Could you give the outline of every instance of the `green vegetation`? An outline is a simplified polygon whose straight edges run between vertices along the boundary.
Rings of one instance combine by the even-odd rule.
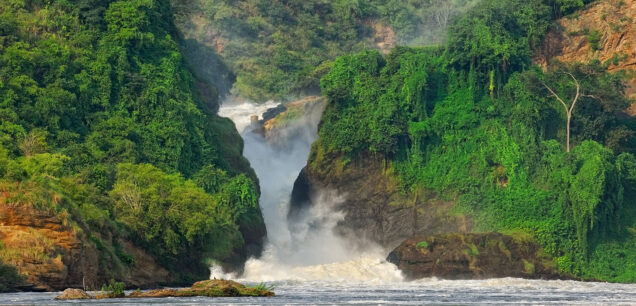
[[[429,245],[427,241],[421,241],[416,244],[416,248],[419,249],[428,248]]]
[[[265,291],[272,291],[276,288],[275,287],[274,285],[268,285],[264,283],[260,283],[254,286],[245,286],[258,292]]]
[[[135,266],[135,258],[121,250],[118,240],[129,240],[149,251],[162,265],[179,275],[207,276],[204,263],[210,260],[223,261],[245,257],[241,227],[263,225],[257,200],[259,193],[254,173],[242,155],[242,141],[231,121],[214,115],[217,105],[199,88],[215,88],[189,70],[181,53],[179,35],[172,21],[173,10],[167,0],[114,1],[110,0],[48,1],[36,0],[0,0],[0,188],[5,205],[27,205],[56,212],[59,218],[90,239],[100,253],[101,269],[116,278],[124,270]]]
[[[321,166],[331,160],[353,160],[369,152],[385,157],[389,175],[396,173],[404,193],[426,190],[432,197],[421,201],[447,200],[456,202],[454,211],[473,217],[476,231],[497,231],[523,233],[533,236],[555,260],[560,270],[583,278],[636,282],[636,231],[636,195],[634,185],[636,170],[634,120],[618,118],[616,114],[628,106],[621,75],[607,73],[605,63],[551,64],[551,71],[543,72],[529,64],[532,50],[541,40],[555,14],[550,1],[484,0],[450,27],[446,47],[397,48],[385,57],[375,50],[338,58],[321,81],[322,91],[329,101],[319,132],[320,138],[313,147],[309,165],[316,171],[331,171]],[[571,152],[566,152],[566,113],[547,87],[568,103],[578,96],[579,100],[571,119]],[[575,1],[570,4],[580,7],[584,3]]]
[[[7,265],[0,261],[0,293],[9,291],[15,286],[20,285],[24,282],[24,278],[18,274],[17,270],[13,266]]]
[[[586,29],[586,31],[584,31],[584,33],[589,43],[592,50],[596,51],[601,50],[601,46],[600,43],[602,36],[601,38],[602,33],[600,31],[596,30],[591,30],[591,31]]]
[[[338,0],[334,1],[316,0],[172,0],[176,13],[177,25],[186,37],[202,42],[210,48],[210,54],[217,53],[236,76],[234,94],[257,101],[272,99],[283,100],[319,91],[319,78],[331,67],[331,61],[338,56],[370,49],[388,50],[392,43],[399,45],[434,45],[445,43],[447,27],[481,0],[428,0],[416,1],[392,0],[388,1],[372,0]],[[570,13],[582,7],[592,0],[544,0],[541,9],[555,17]],[[494,20],[500,16],[510,16],[509,12],[501,12],[496,9],[486,13]],[[513,46],[501,40],[497,52],[505,52]],[[216,70],[225,72],[228,68],[223,65],[213,64]],[[518,15],[534,12],[532,10],[518,10]],[[528,15],[523,22],[532,24],[532,16]],[[540,33],[545,29],[538,27],[531,30]],[[503,30],[508,23],[502,22],[499,31]],[[516,35],[516,28],[508,32]],[[473,28],[477,31],[484,28]]]
[[[111,279],[109,283],[107,285],[103,285],[101,289],[102,292],[106,292],[109,296],[114,297],[122,297],[125,295],[124,291],[125,287],[125,283],[121,282],[118,282],[113,279]]]
[[[419,44],[436,44],[443,41],[447,25],[456,17],[474,5],[478,0],[431,0],[417,1],[341,0],[335,1],[313,0],[198,0],[176,1],[172,3],[177,11],[177,24],[187,37],[203,41],[218,52],[236,75],[235,91],[238,95],[258,101],[270,99],[287,99],[294,95],[300,95],[319,91],[319,79],[330,66],[330,60],[346,53],[379,48],[378,43]]]

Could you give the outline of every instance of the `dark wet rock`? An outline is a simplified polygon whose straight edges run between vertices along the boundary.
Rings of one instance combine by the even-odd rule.
[[[287,108],[284,104],[280,104],[275,107],[267,109],[262,115],[262,122],[265,122],[269,120],[273,119],[279,115],[287,110]]]
[[[300,217],[301,212],[308,208],[311,204],[311,194],[312,196],[311,185],[307,173],[307,169],[308,168],[304,167],[295,181],[293,187],[291,197],[291,204],[288,213],[288,219],[295,221]]]
[[[334,191],[345,199],[332,209],[345,213],[344,221],[338,223],[336,230],[340,234],[353,236],[358,240],[367,240],[378,244],[389,251],[407,238],[417,235],[429,235],[450,232],[471,232],[473,225],[472,219],[464,215],[450,213],[455,202],[442,199],[436,199],[435,195],[427,194],[425,190],[417,190],[407,195],[401,190],[395,177],[387,171],[387,158],[378,153],[362,152],[352,159],[341,155],[334,156],[325,154],[319,140],[312,148],[307,167],[301,172],[294,185],[288,218],[293,226],[297,218],[313,205],[325,205],[324,201],[314,201],[320,192],[325,190]]]
[[[554,279],[571,278],[559,273],[551,260],[533,240],[530,236],[521,234],[507,235],[499,233],[465,234],[452,233],[429,236],[418,236],[405,241],[389,254],[387,260],[397,265],[407,279],[416,279],[428,277],[436,277],[446,279],[478,279],[510,277],[537,279]]]

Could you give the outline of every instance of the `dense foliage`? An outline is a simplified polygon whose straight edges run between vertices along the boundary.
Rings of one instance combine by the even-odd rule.
[[[15,267],[5,264],[0,261],[0,293],[12,290],[16,286],[21,285],[24,281],[23,277],[19,275],[15,268]]]
[[[446,28],[452,19],[464,12],[478,1],[474,0],[377,1],[347,0],[330,1],[322,0],[190,0],[173,2],[178,14],[177,22],[180,28],[189,37],[204,41],[218,51],[236,74],[235,94],[258,101],[269,99],[286,99],[300,94],[319,90],[317,81],[329,66],[328,61],[341,55],[370,48],[377,49],[382,43],[386,49],[393,44],[435,44],[443,41]]]
[[[636,281],[636,236],[632,229],[636,223],[636,196],[633,185],[636,171],[634,136],[633,122],[619,119],[616,114],[630,104],[623,94],[624,86],[620,74],[608,74],[603,63],[554,64],[546,73],[530,65],[531,50],[541,39],[555,14],[552,1],[483,0],[450,27],[447,46],[421,49],[398,48],[385,57],[375,50],[338,58],[321,82],[323,93],[329,100],[320,128],[320,138],[313,148],[310,167],[319,167],[327,161],[344,164],[369,152],[386,158],[389,175],[396,172],[404,192],[426,194],[421,201],[449,200],[456,202],[455,213],[473,217],[476,231],[524,232],[531,234],[555,260],[559,269],[580,277],[618,281]],[[562,106],[549,91],[548,86],[568,104],[577,94],[576,83],[580,85],[580,98],[572,119],[573,151],[565,152],[566,115]]]
[[[205,275],[207,270],[195,264],[208,259],[224,260],[245,245],[237,221],[247,213],[253,222],[262,224],[257,200],[258,192],[254,173],[242,155],[242,142],[232,123],[213,114],[215,106],[203,102],[195,85],[214,87],[192,76],[181,54],[179,36],[172,22],[173,11],[168,1],[159,0],[112,1],[106,0],[50,1],[30,0],[0,0],[0,191],[21,193],[21,198],[6,203],[22,203],[57,211],[89,236],[99,250],[116,249],[117,237],[131,240],[144,247],[165,266],[178,272],[196,271]],[[181,266],[191,267],[189,271],[179,270]],[[128,262],[130,257],[122,255],[120,259]]]
[[[179,1],[173,0],[173,4],[177,12],[177,24],[186,36],[202,42],[214,49],[205,52],[212,55],[216,50],[236,76],[234,94],[257,101],[272,99],[288,99],[319,90],[319,79],[328,69],[332,60],[339,56],[368,49],[388,50],[393,45],[433,45],[443,43],[446,39],[446,31],[455,20],[476,5],[480,0],[336,0],[195,0]],[[462,19],[464,23],[478,22],[474,28],[465,27],[464,31],[485,31],[484,27],[496,31],[499,41],[495,42],[493,57],[502,57],[505,62],[509,55],[524,56],[518,53],[519,43],[509,44],[511,36],[523,36],[535,43],[548,24],[545,14],[556,17],[574,11],[592,0],[546,0],[540,9],[526,5],[514,15],[521,18],[512,21],[531,33],[507,29],[511,16],[510,11],[501,11],[510,8],[499,3],[491,3],[489,8],[480,10],[480,19]],[[480,49],[478,41],[472,39],[474,51],[491,54],[492,49]],[[228,69],[223,65],[213,64],[218,71]],[[462,35],[456,35],[454,39],[463,39]],[[535,17],[544,22],[534,23]],[[502,23],[500,17],[509,18]],[[495,21],[499,26],[492,26]]]

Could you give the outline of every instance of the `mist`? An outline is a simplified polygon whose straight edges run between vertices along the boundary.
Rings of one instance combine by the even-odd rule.
[[[322,280],[320,279],[359,281],[398,281],[402,279],[401,274],[394,265],[383,260],[386,255],[380,247],[364,241],[356,241],[355,237],[345,237],[333,231],[337,224],[345,219],[344,213],[335,208],[345,200],[346,195],[330,190],[317,191],[312,200],[313,205],[305,211],[290,224],[287,217],[293,184],[301,170],[306,164],[312,143],[317,139],[317,128],[324,105],[309,108],[306,113],[283,126],[272,131],[266,137],[254,131],[259,127],[250,120],[250,116],[259,115],[280,104],[272,101],[262,104],[257,104],[246,101],[227,100],[220,108],[219,115],[233,119],[245,142],[244,155],[249,160],[259,179],[261,191],[260,203],[268,233],[267,242],[262,257],[248,259],[243,275],[226,275],[217,267],[211,267],[211,277],[230,277],[253,281],[304,280]]]
[[[458,19],[462,17],[465,13],[480,2],[482,0],[429,0],[426,5],[426,8],[422,10],[418,9],[415,10],[418,17],[419,23],[415,23],[415,37],[404,40],[400,40],[399,45],[414,47],[418,47],[432,45],[440,45],[445,43],[449,27]]]

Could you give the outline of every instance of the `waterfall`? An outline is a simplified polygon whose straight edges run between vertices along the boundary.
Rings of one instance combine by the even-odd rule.
[[[262,258],[252,258],[247,261],[244,273],[238,277],[248,281],[268,281],[291,280],[309,281],[318,280],[350,280],[363,282],[374,281],[399,281],[403,278],[396,267],[384,260],[385,255],[379,247],[368,245],[362,250],[352,247],[352,242],[333,232],[336,224],[344,219],[344,214],[335,209],[336,205],[343,202],[344,196],[328,190],[319,193],[313,201],[313,205],[292,228],[288,223],[287,218],[290,197],[295,179],[306,164],[312,143],[317,139],[317,126],[323,109],[317,108],[294,119],[274,135],[279,139],[267,141],[261,134],[254,133],[250,118],[278,105],[275,101],[259,104],[248,102],[238,102],[229,100],[220,107],[219,115],[229,118],[234,121],[245,142],[244,155],[249,160],[259,179],[261,191],[260,203],[268,233],[268,239]],[[212,277],[236,277],[236,275],[222,275],[219,269],[212,268]]]

